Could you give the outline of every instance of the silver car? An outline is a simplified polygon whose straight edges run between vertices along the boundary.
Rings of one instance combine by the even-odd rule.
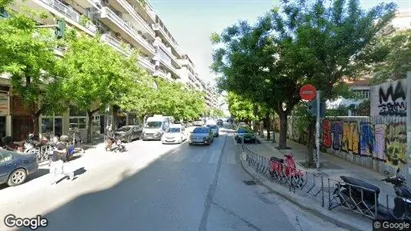
[[[198,127],[194,129],[190,136],[189,143],[189,145],[196,144],[204,144],[209,145],[213,142],[214,138],[214,135],[211,129],[207,127]]]
[[[219,135],[219,127],[216,125],[207,125],[207,127],[208,127],[212,130],[214,137],[218,137]]]

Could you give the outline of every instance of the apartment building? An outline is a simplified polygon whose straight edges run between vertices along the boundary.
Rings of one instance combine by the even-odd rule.
[[[130,54],[133,49],[137,49],[140,55],[138,64],[148,71],[151,75],[169,80],[181,80],[181,67],[180,60],[183,56],[175,39],[149,3],[143,3],[138,0],[26,0],[16,0],[12,8],[19,11],[22,5],[31,9],[49,12],[53,17],[38,20],[40,24],[47,25],[55,24],[55,18],[64,18],[68,27],[81,31],[90,36],[101,35],[101,41],[110,45],[119,52],[125,55]],[[68,113],[40,117],[40,133],[65,134],[72,128],[79,128],[82,133],[86,134],[86,129],[89,125],[95,127],[95,132],[100,132],[104,122],[103,116],[95,116],[93,121],[89,122],[85,113],[70,109]],[[0,118],[0,124],[5,123],[6,131],[0,131],[8,135],[12,135],[15,140],[21,139],[33,129],[30,114],[21,104],[21,100],[8,94],[8,87],[4,93],[8,103],[4,121],[1,113]],[[56,50],[56,55],[64,55],[62,50]]]
[[[184,83],[185,84],[190,88],[193,89],[197,89],[201,90],[197,84],[198,80],[197,81],[198,75],[195,70],[195,64],[187,54],[183,54],[182,60],[181,58],[180,61],[181,66],[180,73],[180,82]]]

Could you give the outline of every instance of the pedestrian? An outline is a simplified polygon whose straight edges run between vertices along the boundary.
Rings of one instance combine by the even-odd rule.
[[[61,175],[63,175],[71,180],[74,180],[74,172],[66,172],[64,168],[64,164],[63,160],[67,154],[67,149],[66,145],[63,142],[62,143],[56,135],[53,139],[54,147],[50,157],[51,162],[50,163],[50,170],[51,184],[54,185],[61,179]]]

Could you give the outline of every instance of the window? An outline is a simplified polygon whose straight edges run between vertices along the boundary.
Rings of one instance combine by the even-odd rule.
[[[53,123],[53,118],[42,118],[41,121],[41,132],[44,133],[53,133],[54,131],[53,126],[54,128]]]
[[[0,163],[2,163],[12,160],[13,156],[11,154],[6,152],[7,151],[2,151],[0,154]]]
[[[87,127],[87,119],[84,117],[71,117],[70,120],[69,130],[72,131],[76,129],[76,128],[81,129],[86,129]]]

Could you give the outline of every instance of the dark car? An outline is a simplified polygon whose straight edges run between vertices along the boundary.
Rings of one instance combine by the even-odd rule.
[[[124,126],[115,131],[115,135],[123,142],[127,142],[129,143],[133,141],[134,140],[139,139],[141,138],[142,130],[138,125],[126,125],[128,126]]]
[[[243,138],[245,143],[246,142],[256,143],[256,136],[252,130],[250,129],[252,128],[247,127],[243,126],[245,127],[239,127],[236,132],[235,139],[238,143],[242,143],[241,142],[242,137]]]
[[[21,154],[16,152],[4,150],[5,149],[0,149],[0,185],[5,183],[10,186],[16,186],[21,184],[25,182],[29,174],[35,173],[38,169],[37,157],[36,154]]]
[[[208,127],[212,130],[214,137],[218,137],[219,135],[219,127],[216,125],[207,125],[207,127]]]
[[[224,124],[222,119],[218,119],[217,122],[217,126],[218,126],[222,127]]]
[[[189,145],[196,144],[204,144],[209,145],[213,142],[214,138],[214,134],[212,130],[210,128],[206,127],[198,127],[194,129],[190,135],[189,144]]]

